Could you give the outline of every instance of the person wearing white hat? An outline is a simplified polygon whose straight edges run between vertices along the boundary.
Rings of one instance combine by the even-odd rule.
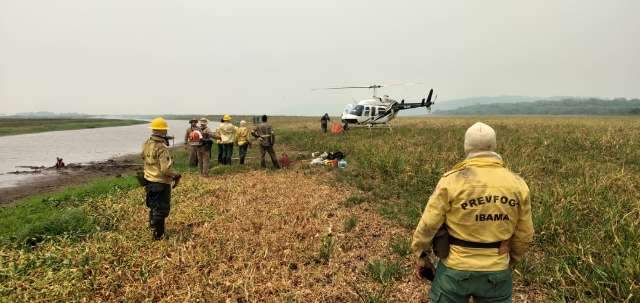
[[[189,121],[190,126],[186,130],[184,139],[185,143],[184,146],[188,156],[188,162],[189,166],[194,167],[198,167],[198,160],[197,156],[198,148],[201,144],[201,134],[197,124],[198,124],[198,120],[194,118]]]
[[[250,130],[246,127],[247,123],[245,120],[240,121],[240,126],[237,130],[236,142],[239,148],[239,153],[240,165],[244,164],[248,149],[250,146],[249,135],[250,137]]]
[[[505,167],[502,157],[496,152],[496,133],[489,125],[479,122],[471,126],[465,133],[464,148],[466,159],[455,166],[441,178],[427,203],[426,207],[413,235],[412,250],[418,260],[416,272],[422,278],[433,279],[429,296],[432,302],[468,302],[471,296],[478,302],[512,302],[512,277],[510,265],[522,258],[533,239],[533,228],[529,188],[522,178]],[[428,256],[432,247],[440,262],[435,270]]]
[[[204,118],[199,119],[199,123],[200,131],[202,135],[202,144],[198,148],[198,152],[197,156],[198,160],[198,168],[201,175],[206,177],[208,174],[210,163],[210,158],[211,150],[213,142],[214,133],[208,126],[208,119]]]

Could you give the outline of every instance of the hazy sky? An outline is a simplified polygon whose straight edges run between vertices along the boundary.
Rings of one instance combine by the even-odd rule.
[[[592,0],[569,1],[549,0],[523,1],[331,1],[271,0],[267,1],[71,0],[0,0],[0,113],[45,111],[117,114],[128,113],[279,113],[300,114],[339,113],[346,103],[369,96],[369,91],[311,91],[312,88],[341,85],[367,85],[373,83],[425,83],[421,85],[397,86],[381,91],[394,97],[419,96],[433,86],[442,100],[484,95],[640,97],[640,1]]]

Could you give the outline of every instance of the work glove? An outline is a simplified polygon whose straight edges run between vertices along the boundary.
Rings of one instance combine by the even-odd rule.
[[[172,188],[176,188],[178,185],[180,181],[182,176],[179,174],[173,177],[173,179],[174,183],[172,187]]]
[[[424,253],[423,253],[418,260],[415,271],[416,276],[421,280],[427,280],[432,281],[435,277],[435,268],[431,262],[428,256]]]
[[[136,178],[140,186],[145,187],[148,183],[148,182],[144,177],[144,173],[145,172],[140,171],[136,172]]]

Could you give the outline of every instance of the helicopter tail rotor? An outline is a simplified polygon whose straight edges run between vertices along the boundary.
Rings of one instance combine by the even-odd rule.
[[[425,107],[429,110],[430,110],[432,105],[435,104],[435,100],[432,101],[433,93],[433,89],[431,89],[428,94],[427,98],[423,98],[421,101],[421,106]],[[436,97],[437,99],[437,96]]]

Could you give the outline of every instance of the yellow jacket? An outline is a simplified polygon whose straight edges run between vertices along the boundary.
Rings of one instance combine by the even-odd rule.
[[[167,184],[171,184],[174,176],[179,174],[172,168],[173,162],[172,158],[167,147],[164,139],[156,136],[153,136],[143,144],[142,158],[144,161],[144,175],[145,179],[151,182],[155,182]]]
[[[239,127],[237,130],[237,139],[236,137],[237,143],[240,147],[241,146],[247,143],[248,143],[249,139],[250,131],[247,127]]]
[[[232,124],[228,122],[223,122],[219,127],[218,129],[220,134],[220,140],[222,144],[224,144],[235,143],[236,139],[236,137],[237,127]]]
[[[216,144],[220,144],[222,143],[221,138],[221,131],[219,127],[215,129],[214,136],[213,136],[215,139]]]
[[[506,168],[498,154],[487,154],[470,158],[458,164],[441,178],[428,202],[424,212],[413,235],[412,250],[418,257],[423,252],[428,253],[431,248],[433,237],[443,223],[447,225],[450,235],[466,241],[488,243],[509,240],[510,253],[499,254],[497,248],[470,248],[454,245],[450,246],[449,256],[442,261],[446,266],[457,270],[470,271],[496,271],[508,269],[510,258],[518,260],[524,255],[533,239],[533,228],[529,190],[523,179]]]

